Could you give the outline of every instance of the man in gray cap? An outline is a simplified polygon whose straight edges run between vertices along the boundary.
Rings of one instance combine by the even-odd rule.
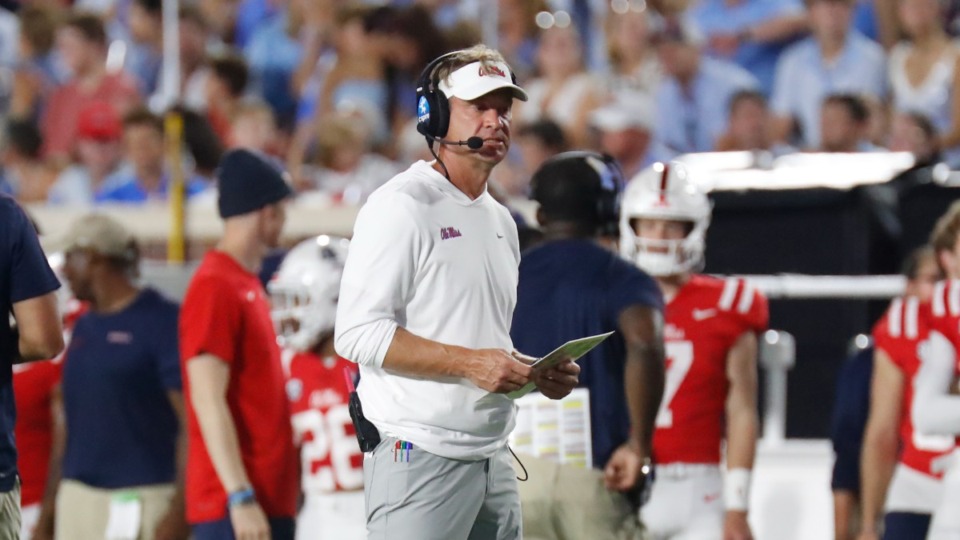
[[[256,273],[266,252],[277,245],[285,219],[285,200],[293,194],[282,172],[262,156],[239,148],[224,155],[217,173],[219,212],[224,221],[224,234],[216,248],[208,252],[190,283],[181,312],[180,340],[187,408],[189,446],[186,494],[187,516],[197,540],[236,538],[293,540],[298,486],[298,470],[283,373],[268,301]]]
[[[62,475],[56,500],[55,533],[56,537],[97,538],[106,536],[118,496],[139,509],[140,523],[126,532],[144,538],[182,537],[188,533],[183,516],[182,470],[178,469],[178,445],[183,444],[181,375],[177,342],[178,305],[151,288],[138,286],[139,251],[135,238],[123,225],[105,215],[91,214],[73,223],[61,246],[65,256],[63,273],[76,299],[89,303],[90,309],[76,321],[64,366],[61,384],[67,442],[58,466],[52,467]],[[52,508],[43,508],[42,515],[49,516]]]

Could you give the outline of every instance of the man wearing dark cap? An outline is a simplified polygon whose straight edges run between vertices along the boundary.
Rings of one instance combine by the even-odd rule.
[[[532,197],[541,204],[537,214],[546,241],[524,253],[520,263],[518,295],[511,334],[516,349],[540,357],[567,340],[613,331],[619,332],[581,359],[580,386],[589,390],[593,469],[523,457],[531,478],[520,487],[524,533],[543,539],[581,538],[602,539],[639,538],[640,530],[636,511],[637,493],[643,488],[650,463],[652,434],[664,384],[662,297],[653,279],[600,244],[617,234],[622,173],[611,157],[591,152],[567,152],[548,159],[532,177]]]
[[[207,253],[189,285],[181,312],[180,341],[188,424],[189,447],[186,486],[187,517],[196,539],[293,539],[298,487],[297,455],[294,448],[279,351],[267,299],[256,274],[267,251],[277,245],[285,219],[285,200],[293,194],[282,172],[258,154],[240,148],[224,155],[217,173],[219,212],[224,221],[224,234],[217,247]]]

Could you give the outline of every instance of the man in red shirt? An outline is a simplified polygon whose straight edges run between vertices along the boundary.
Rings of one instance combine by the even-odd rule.
[[[278,169],[260,156],[244,149],[226,153],[218,170],[219,212],[224,221],[224,235],[216,248],[207,253],[190,284],[181,310],[180,331],[184,392],[188,406],[188,429],[189,447],[186,484],[187,517],[197,540],[218,539],[293,539],[298,487],[297,457],[293,443],[289,406],[284,390],[284,376],[268,302],[256,273],[266,252],[277,245],[285,219],[284,201],[293,193]]]
[[[667,359],[666,383],[653,438],[653,456],[658,475],[648,504],[642,508],[641,518],[654,540],[681,538],[747,540],[752,538],[747,521],[750,477],[753,464],[758,427],[757,406],[757,334],[768,327],[767,299],[741,279],[720,279],[696,273],[702,268],[706,233],[712,209],[705,193],[693,182],[688,171],[679,162],[667,164],[657,163],[641,172],[627,187],[622,209],[621,246],[623,254],[656,279],[666,300],[664,339]],[[726,438],[726,472],[721,471],[721,443]]]
[[[141,100],[134,80],[124,72],[109,72],[106,66],[107,38],[103,23],[98,17],[90,14],[74,14],[59,28],[57,36],[57,50],[72,74],[72,78],[52,94],[45,108],[40,127],[43,135],[45,157],[64,163],[69,161],[77,143],[80,112],[92,103],[101,102],[110,104],[121,116]]]

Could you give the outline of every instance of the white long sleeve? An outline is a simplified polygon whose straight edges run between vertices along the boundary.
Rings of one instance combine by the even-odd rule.
[[[949,340],[937,331],[931,331],[928,341],[922,345],[920,354],[921,360],[920,366],[914,381],[914,398],[911,412],[913,424],[919,432],[930,435],[951,435],[960,434],[960,396],[950,394],[950,384],[954,380],[956,361],[956,352]]]
[[[436,380],[384,370],[383,361],[398,326],[431,341],[475,349],[488,348],[513,349],[509,333],[517,294],[519,255],[517,228],[509,212],[486,192],[473,201],[425,162],[418,162],[373,193],[357,218],[341,284],[336,324],[335,346],[339,355],[360,364],[361,381],[358,390],[365,415],[383,434],[406,440],[429,452],[453,459],[482,459],[492,456],[504,443],[514,424],[515,406],[505,395],[488,393],[466,379],[448,377]]]
[[[402,194],[392,197],[372,197],[358,214],[341,284],[335,328],[335,349],[340,356],[364,366],[381,367],[392,340],[412,291],[417,260],[422,242],[411,210],[412,200]]]

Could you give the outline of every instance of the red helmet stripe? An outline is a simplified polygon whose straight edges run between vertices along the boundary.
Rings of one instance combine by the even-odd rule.
[[[665,204],[666,200],[666,196],[668,181],[670,167],[668,164],[664,164],[661,176],[660,187],[660,202]]]

